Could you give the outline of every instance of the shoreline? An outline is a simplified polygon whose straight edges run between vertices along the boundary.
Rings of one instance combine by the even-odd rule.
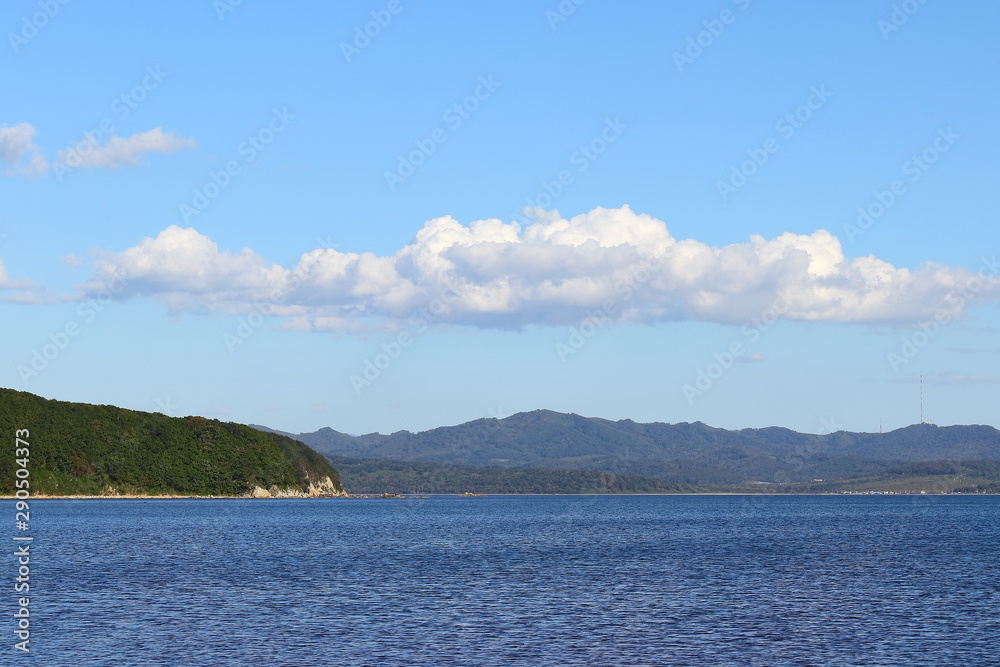
[[[0,500],[256,500],[341,500],[364,499],[372,500],[391,499],[427,499],[439,497],[464,497],[459,493],[389,493],[385,494],[354,494],[311,496],[307,495],[295,496],[276,496],[264,497],[245,495],[190,495],[168,494],[155,495],[147,494],[93,495],[52,495],[44,494],[32,495],[27,498],[18,498],[13,495],[0,495]],[[610,496],[614,497],[663,496],[746,496],[750,497],[835,496],[923,496],[927,497],[958,496],[978,497],[983,496],[1000,496],[998,493],[935,493],[903,492],[839,492],[763,493],[741,492],[686,492],[682,493],[633,493],[525,494],[492,493],[466,497],[469,498],[504,497],[593,497]]]
[[[60,499],[69,500],[157,500],[199,499],[208,500],[283,500],[306,499],[326,499],[346,498],[350,496],[301,496],[257,497],[245,495],[211,495],[207,496],[193,495],[175,495],[171,494],[157,495],[133,494],[109,495],[55,495],[39,494],[32,495],[27,498],[17,498],[11,495],[0,495],[0,500],[56,500]]]

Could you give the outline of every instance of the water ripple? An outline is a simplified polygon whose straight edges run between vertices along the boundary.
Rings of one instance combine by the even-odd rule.
[[[338,500],[242,501],[36,501],[39,530],[32,560],[32,646],[40,665],[768,665],[998,665],[1000,582],[1000,499],[993,497],[643,497],[509,497],[391,501]]]

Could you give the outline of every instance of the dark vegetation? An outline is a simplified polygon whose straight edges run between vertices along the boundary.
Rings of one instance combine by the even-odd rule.
[[[908,464],[888,469],[874,475],[853,479],[832,480],[788,488],[789,491],[825,492],[857,492],[867,490],[879,490],[915,493],[922,491],[929,493],[1000,493],[1000,461],[933,461]]]
[[[255,486],[305,489],[327,477],[339,488],[339,474],[323,457],[296,440],[245,426],[197,417],[173,418],[157,413],[138,412],[110,406],[99,406],[49,400],[24,392],[0,388],[0,430],[7,442],[4,455],[0,457],[0,492],[10,494],[15,488],[15,429],[29,429],[29,467],[32,494],[97,495],[109,486],[124,494],[242,495]]]
[[[676,484],[660,479],[592,470],[565,470],[538,468],[516,468],[480,467],[432,463],[413,463],[372,459],[357,459],[336,456],[329,458],[340,472],[345,485],[353,493],[375,493],[390,492],[420,494],[472,492],[482,494],[584,494],[661,493],[695,492],[703,489],[688,485]]]
[[[995,490],[1000,482],[1000,432],[989,426],[956,426],[914,425],[883,434],[840,432],[823,435],[804,434],[778,427],[733,431],[711,427],[699,422],[673,424],[614,421],[539,410],[499,419],[484,419],[418,433],[369,434],[355,437],[328,428],[293,436],[327,456],[353,458],[357,477],[351,477],[347,488],[359,492],[425,487],[443,492],[480,491],[545,493],[554,488],[604,488],[598,478],[573,477],[567,473],[590,475],[606,472],[622,477],[634,492],[641,492],[659,479],[671,490],[839,491],[861,489],[867,485],[916,490],[973,492]]]
[[[889,468],[877,474],[863,477],[833,479],[807,483],[721,482],[677,483],[658,478],[591,470],[567,470],[547,468],[520,468],[480,467],[433,463],[419,463],[374,459],[359,459],[335,456],[329,459],[340,471],[346,487],[355,493],[368,494],[390,492],[417,494],[446,494],[468,492],[483,494],[604,494],[627,493],[833,493],[875,491],[892,491],[906,493],[1000,493],[1000,461],[925,462]]]
[[[640,424],[627,420],[615,422],[541,410],[416,433],[348,435],[328,429],[296,436],[198,417],[173,418],[160,414],[49,400],[23,392],[0,388],[0,427],[8,438],[8,455],[0,457],[0,493],[13,493],[16,468],[14,430],[29,429],[31,494],[98,495],[112,488],[122,494],[243,495],[255,486],[302,490],[328,477],[339,491],[341,476],[320,453],[340,467],[346,487],[353,493],[554,493],[827,492],[866,491],[1000,493],[1000,432],[988,426],[938,427],[924,423],[884,434],[846,433],[810,435],[779,428],[728,431],[700,424]]]

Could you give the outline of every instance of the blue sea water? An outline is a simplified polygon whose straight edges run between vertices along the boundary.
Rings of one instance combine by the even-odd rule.
[[[96,665],[999,665],[1000,655],[1000,498],[983,496],[847,497],[661,496],[550,496],[387,500],[52,500],[32,502],[31,658],[13,651],[12,614],[8,614],[3,664]],[[16,594],[3,602],[12,612]]]

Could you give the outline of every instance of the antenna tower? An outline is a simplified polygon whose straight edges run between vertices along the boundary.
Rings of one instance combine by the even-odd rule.
[[[920,378],[920,425],[925,423],[924,419],[923,400],[923,377],[921,373]]]

